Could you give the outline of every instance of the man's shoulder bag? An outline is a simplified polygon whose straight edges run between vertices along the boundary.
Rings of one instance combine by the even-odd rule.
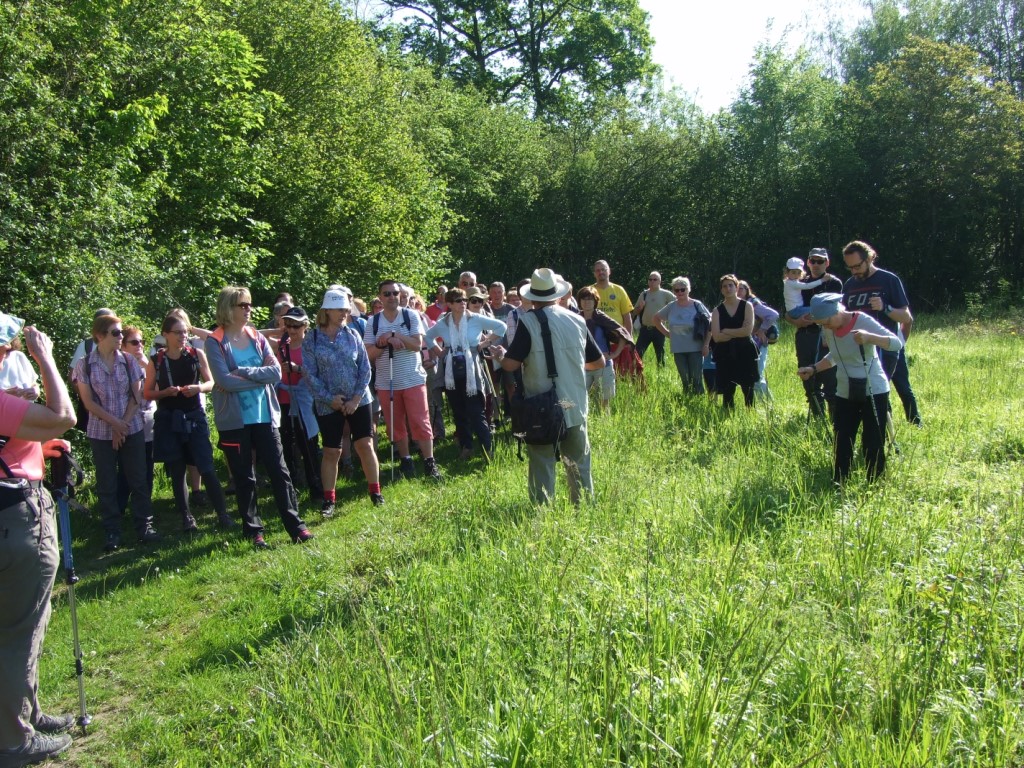
[[[519,439],[529,445],[553,445],[556,459],[560,459],[559,444],[565,437],[567,430],[564,410],[559,400],[555,381],[557,374],[548,320],[543,310],[532,310],[540,324],[548,376],[552,381],[552,387],[548,391],[526,398],[518,391],[511,401],[511,417],[513,434]]]

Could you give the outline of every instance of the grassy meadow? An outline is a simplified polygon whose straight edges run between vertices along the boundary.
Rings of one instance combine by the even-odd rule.
[[[202,511],[203,536],[185,541],[158,469],[158,528],[168,536],[162,547],[103,554],[98,523],[75,514],[78,613],[92,726],[63,761],[74,766],[1024,766],[1023,608],[1024,344],[1014,322],[931,318],[921,322],[910,343],[911,377],[925,420],[922,430],[908,426],[895,397],[898,450],[883,481],[868,487],[860,464],[842,492],[831,487],[830,431],[807,421],[790,332],[772,349],[767,373],[774,401],[726,417],[708,398],[684,398],[673,366],[657,371],[648,351],[648,391],[622,385],[610,412],[590,418],[596,501],[575,510],[561,485],[555,505],[536,509],[526,499],[526,465],[502,442],[493,464],[459,462],[449,441],[437,451],[447,478],[440,487],[421,480],[385,485],[386,508],[371,508],[361,479],[339,487],[339,515],[325,522],[310,503],[305,516],[317,537],[305,546],[291,545],[267,497],[261,504],[272,550],[257,553],[236,534],[214,533],[212,512]],[[41,701],[50,711],[77,709],[67,597],[60,576],[42,666]]]

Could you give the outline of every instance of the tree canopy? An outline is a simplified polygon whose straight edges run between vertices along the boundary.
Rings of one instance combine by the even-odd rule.
[[[385,275],[425,288],[466,268],[509,284],[548,263],[583,285],[598,257],[611,261],[618,282],[638,291],[648,270],[691,276],[697,293],[713,298],[717,274],[736,270],[770,301],[780,302],[778,276],[785,259],[821,245],[836,253],[848,239],[866,238],[904,279],[915,307],[945,308],[1024,282],[1023,6],[1016,0],[886,0],[822,59],[818,49],[761,45],[735,104],[711,116],[656,82],[646,15],[635,0],[389,1],[395,22],[365,22],[334,0],[137,0],[82,3],[0,0],[0,250],[7,278],[0,283],[0,308],[28,316],[53,333],[66,355],[99,305],[114,306],[126,319],[155,325],[168,307],[179,304],[209,322],[214,294],[225,283],[247,283],[261,303],[285,288],[312,302],[330,282],[344,282],[363,294]]]

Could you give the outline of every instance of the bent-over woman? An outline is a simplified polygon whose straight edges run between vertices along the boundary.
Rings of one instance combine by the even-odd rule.
[[[835,366],[837,374],[837,386],[834,412],[835,450],[833,480],[841,484],[850,474],[856,436],[862,425],[861,443],[869,480],[873,481],[883,473],[886,465],[885,440],[889,407],[889,381],[884,372],[878,351],[897,352],[903,347],[900,339],[867,314],[848,311],[842,303],[842,294],[826,293],[812,296],[809,317],[822,328],[823,340],[828,346],[828,354],[812,365],[799,368],[797,373],[805,381],[815,374]]]
[[[279,434],[280,408],[274,388],[281,378],[280,366],[266,339],[249,324],[252,306],[248,288],[229,286],[221,290],[216,307],[217,329],[210,333],[204,345],[215,384],[211,397],[222,449],[232,470],[240,516],[243,521],[243,534],[252,538],[255,548],[266,548],[263,523],[258,513],[253,456],[254,450],[268,474],[279,516],[292,540],[297,543],[312,539],[312,534],[298,514],[297,499],[284,458]]]

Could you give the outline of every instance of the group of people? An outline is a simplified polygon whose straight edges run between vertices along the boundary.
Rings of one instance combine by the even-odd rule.
[[[375,440],[375,421],[382,416],[403,477],[416,476],[409,438],[417,443],[427,478],[442,478],[432,447],[436,430],[444,428],[436,393],[448,398],[463,461],[473,456],[474,438],[486,457],[492,450],[492,425],[499,402],[542,395],[554,387],[565,428],[557,443],[528,444],[528,492],[535,504],[554,499],[556,464],[563,463],[573,504],[593,493],[588,422],[590,393],[606,404],[614,394],[615,370],[632,372],[650,345],[663,366],[666,336],[683,386],[695,395],[704,392],[708,357],[714,359],[714,389],[731,409],[738,386],[748,407],[763,379],[768,346],[778,335],[779,314],[758,299],[749,284],[728,273],[718,281],[722,299],[712,310],[691,296],[691,282],[680,275],[666,291],[654,271],[634,307],[625,288],[610,282],[611,268],[602,260],[594,265],[595,283],[573,295],[571,285],[550,268],[540,268],[510,291],[499,281],[482,290],[471,272],[461,274],[457,288],[440,287],[429,306],[396,280],[383,280],[368,307],[341,285],[329,287],[313,320],[284,293],[276,299],[270,328],[254,328],[252,297],[246,287],[226,286],[217,298],[214,329],[196,328],[180,308],[167,313],[153,346],[147,349],[143,333],[107,309],[97,311],[90,336],[75,354],[70,377],[82,406],[77,418],[89,438],[96,475],[96,491],[109,552],[121,547],[121,521],[130,500],[136,536],[141,543],[158,542],[152,511],[153,463],[164,463],[185,533],[198,529],[190,505],[202,483],[224,529],[241,521],[243,533],[260,549],[268,547],[257,505],[256,462],[267,475],[280,520],[295,543],[313,538],[300,515],[293,476],[298,473],[297,452],[310,493],[321,494],[324,518],[334,513],[339,468],[349,477],[356,454],[373,504],[384,504]],[[0,570],[0,765],[36,763],[68,748],[73,716],[44,714],[37,700],[39,659],[58,559],[53,500],[43,485],[44,459],[69,448],[60,436],[76,422],[75,408],[44,333],[0,312],[0,515],[12,566]],[[884,473],[890,384],[897,389],[909,421],[920,426],[921,418],[910,383],[904,345],[913,320],[900,278],[877,267],[877,253],[866,242],[852,241],[841,252],[850,277],[844,282],[829,273],[830,255],[821,247],[786,263],[786,322],[795,327],[798,368],[812,417],[830,417],[835,435],[834,481],[841,484],[850,473],[859,430],[869,480]],[[215,465],[205,404],[208,396],[233,487],[238,515],[230,515]],[[20,334],[39,374],[20,348]],[[640,324],[633,342],[633,318]]]

